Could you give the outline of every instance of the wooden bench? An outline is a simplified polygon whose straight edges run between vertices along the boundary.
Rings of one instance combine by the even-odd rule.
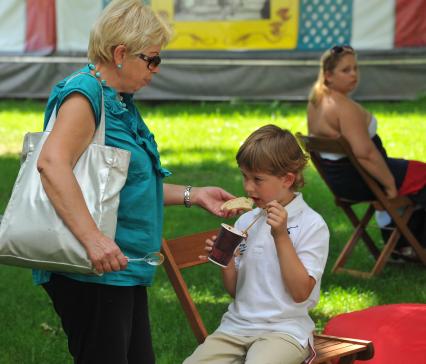
[[[205,261],[201,261],[198,257],[205,254],[204,248],[206,239],[217,233],[217,230],[212,230],[178,238],[163,241],[162,251],[166,258],[164,264],[165,270],[181,304],[191,328],[198,342],[202,343],[208,334],[197,308],[189,292],[188,287],[181,273],[181,269],[189,268],[198,265],[208,263]],[[329,336],[316,334],[314,337],[314,342],[315,350],[317,355],[313,363],[317,364],[324,363],[330,363],[334,359],[339,359],[338,364],[348,364],[352,363],[356,360],[367,360],[373,357],[374,353],[372,342],[347,338]]]
[[[374,354],[373,344],[369,341],[359,340],[347,338],[316,334],[314,337],[314,347],[317,355],[313,363],[328,363],[332,360],[339,359],[338,364],[345,364],[354,363],[355,360],[367,360],[372,358]]]

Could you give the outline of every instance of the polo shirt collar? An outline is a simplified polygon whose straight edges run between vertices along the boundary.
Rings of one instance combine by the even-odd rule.
[[[300,192],[296,192],[295,194],[296,196],[290,203],[285,206],[285,208],[288,214],[288,218],[291,218],[295,216],[301,211],[302,211],[305,205],[302,194]]]

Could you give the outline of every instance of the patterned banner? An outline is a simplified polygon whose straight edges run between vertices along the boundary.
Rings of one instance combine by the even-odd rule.
[[[327,0],[323,1],[313,0],[300,0],[300,9],[298,39],[298,49],[305,50],[309,50],[326,49],[331,47],[336,44],[349,44],[351,39],[352,17],[352,0]]]
[[[246,0],[242,1],[236,0],[221,1],[209,0],[151,0],[151,6],[169,20],[174,26],[175,36],[167,48],[171,50],[249,50],[292,49],[296,47],[297,41],[298,15],[298,1],[292,0]]]

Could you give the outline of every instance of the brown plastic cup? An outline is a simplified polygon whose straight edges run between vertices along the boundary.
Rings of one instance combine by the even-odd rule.
[[[210,261],[222,267],[226,267],[229,263],[233,255],[235,250],[241,242],[241,241],[247,236],[240,231],[229,225],[222,223],[218,234],[208,258]]]

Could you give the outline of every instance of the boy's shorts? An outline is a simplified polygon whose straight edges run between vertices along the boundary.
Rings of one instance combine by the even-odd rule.
[[[235,364],[239,363],[252,364],[301,364],[310,354],[309,347],[304,348],[292,337],[286,334],[280,333],[272,333],[256,336],[243,336],[231,335],[217,331],[207,337],[205,342],[198,347],[191,356],[186,359],[182,364],[199,364],[203,363],[220,364]]]

